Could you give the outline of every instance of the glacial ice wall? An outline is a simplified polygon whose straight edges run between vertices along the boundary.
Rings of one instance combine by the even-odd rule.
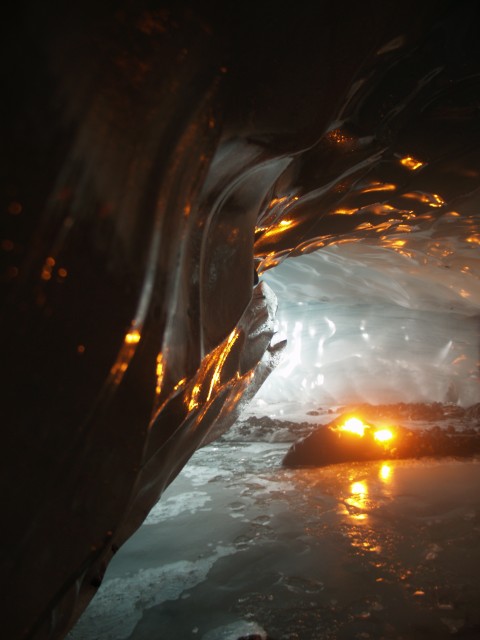
[[[444,348],[443,364],[459,368],[426,387],[424,393],[444,394],[453,379],[451,395],[468,404],[470,391],[463,382],[476,356],[458,349],[462,339],[472,347],[478,278],[480,149],[478,39],[474,27],[476,2],[381,3],[373,1],[354,4],[319,2],[312,8],[245,6],[234,2],[118,3],[73,2],[54,11],[42,3],[21,2],[3,22],[1,67],[6,90],[1,104],[6,175],[1,184],[3,203],[2,256],[1,373],[4,390],[1,483],[4,488],[2,539],[2,625],[7,637],[38,640],[62,638],[94,595],[112,555],[135,530],[195,450],[228,427],[242,403],[250,398],[277,362],[283,345],[274,335],[275,283],[255,286],[255,270],[262,281],[302,255],[321,261],[277,290],[300,291],[305,301],[323,296],[334,307],[356,281],[368,300],[382,299],[386,311],[394,304],[411,313],[408,329],[398,328],[420,344],[419,324],[428,312],[438,337],[422,347],[425,360]],[[344,361],[354,331],[362,344],[362,369],[413,386],[413,380],[399,380],[398,336],[393,342],[371,315],[364,322],[347,320],[343,344],[336,345],[320,363],[331,368],[323,384],[332,400],[354,385],[362,370],[352,376]],[[315,269],[325,274],[336,259],[337,268],[323,292],[309,280]],[[325,343],[340,335],[341,315],[327,322]],[[447,317],[459,319],[447,349]],[[356,392],[372,393],[373,384],[361,383]],[[389,351],[388,361],[370,356],[375,351]],[[425,381],[431,362],[425,362],[419,377]],[[389,270],[377,258],[388,253]],[[303,383],[303,373],[296,369],[292,378]],[[337,247],[364,255],[340,254]],[[297,348],[294,323],[291,343]]]
[[[363,402],[375,404],[403,402],[452,402],[467,406],[479,401],[479,336],[480,332],[479,299],[480,288],[475,269],[477,249],[467,245],[460,261],[461,247],[454,254],[462,268],[447,268],[436,261],[429,265],[387,249],[366,245],[348,244],[336,246],[299,258],[288,260],[262,276],[279,295],[278,332],[288,340],[281,363],[272,373],[256,396],[256,402],[262,404],[289,402],[300,404],[326,406]]]

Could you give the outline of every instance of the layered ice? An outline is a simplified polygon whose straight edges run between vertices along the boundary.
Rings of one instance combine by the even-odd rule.
[[[228,3],[120,3],[115,6],[76,1],[54,12],[36,2],[11,7],[0,62],[5,79],[4,152],[9,176],[2,183],[6,228],[0,242],[2,258],[1,374],[5,399],[2,472],[5,554],[1,584],[4,635],[13,638],[57,639],[66,634],[94,594],[113,555],[138,528],[196,450],[220,437],[263,384],[258,401],[337,402],[345,399],[398,400],[407,396],[473,404],[478,388],[478,284],[480,128],[478,124],[479,81],[476,3],[406,2],[398,3],[319,3],[313,9]],[[275,328],[276,301],[286,293],[279,320],[292,345],[276,379],[264,384],[286,345]],[[192,491],[192,509],[206,498]],[[239,620],[220,620],[219,628]],[[291,260],[292,275],[282,272]]]

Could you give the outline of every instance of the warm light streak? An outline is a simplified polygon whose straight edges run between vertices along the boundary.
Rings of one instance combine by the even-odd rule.
[[[408,199],[417,201],[426,204],[431,207],[436,208],[443,206],[445,202],[441,196],[437,194],[433,193],[413,192],[409,192],[402,194],[402,197]]]
[[[177,382],[173,388],[174,391],[176,391],[184,385],[185,385],[187,379],[184,377]]]
[[[341,208],[343,209],[338,209],[333,211],[332,214],[343,215],[351,215],[355,214],[358,210],[358,208],[349,209],[345,209]]]
[[[140,341],[141,335],[139,331],[135,329],[126,334],[124,339],[126,344],[133,345],[131,344],[136,344]]]
[[[367,193],[381,191],[394,191],[397,187],[394,183],[388,183],[374,182],[370,185],[360,190],[360,193]]]
[[[383,216],[386,214],[395,212],[400,216],[400,211],[394,207],[390,205],[382,203],[371,205],[362,209],[375,215]]]
[[[201,385],[197,383],[194,386],[191,393],[190,398],[188,405],[188,410],[191,411],[199,406],[199,399],[198,399],[201,388]]]
[[[186,395],[184,400],[189,412],[207,403],[211,400],[214,393],[222,383],[222,374],[229,355],[235,343],[242,333],[236,328],[230,334],[227,339],[205,358],[200,369],[197,374],[194,385],[190,393]],[[175,390],[187,381],[183,379],[177,383]],[[237,371],[237,379],[239,375]]]
[[[386,463],[381,465],[381,467],[379,471],[379,476],[382,481],[388,481],[391,479],[392,473],[392,466]]]
[[[271,209],[280,204],[288,200],[288,196],[282,196],[284,197],[274,198],[269,202],[268,209]]]
[[[273,226],[266,231],[261,237],[260,242],[267,238],[273,238],[283,233],[287,230],[297,225],[298,221],[291,219],[283,219]],[[256,228],[256,233],[258,230]]]
[[[410,170],[415,171],[423,167],[426,163],[423,162],[411,156],[406,156],[400,159],[400,163],[406,168]]]
[[[380,233],[389,229],[394,225],[395,221],[393,219],[388,221],[384,222],[374,225],[369,222],[362,223],[356,227],[356,230],[373,230]]]
[[[237,340],[240,334],[238,330],[234,329],[228,337],[227,342],[225,346],[218,356],[217,363],[215,367],[214,372],[211,379],[209,390],[207,397],[207,402],[211,398],[213,391],[216,387],[220,381],[221,373],[226,360],[233,346]]]
[[[160,395],[163,383],[164,375],[165,371],[164,370],[164,358],[161,352],[157,355],[156,364],[156,395]]]
[[[433,193],[431,194],[433,199],[433,200],[429,202],[429,206],[434,207],[439,207],[444,206],[445,202],[442,197],[437,194]]]

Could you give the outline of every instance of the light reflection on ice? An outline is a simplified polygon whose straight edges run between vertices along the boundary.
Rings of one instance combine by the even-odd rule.
[[[469,630],[480,610],[480,584],[476,568],[480,561],[480,505],[477,486],[480,481],[480,461],[395,461],[336,465],[319,469],[284,469],[279,465],[289,443],[249,442],[221,442],[199,450],[162,499],[172,506],[208,498],[208,512],[182,510],[176,519],[167,517],[141,529],[115,556],[99,593],[68,640],[123,640],[155,640],[159,637],[236,640],[237,633],[266,633],[273,638],[298,633],[303,640],[333,637],[397,637],[414,638],[417,623],[425,630],[424,638],[449,639],[452,629]]]

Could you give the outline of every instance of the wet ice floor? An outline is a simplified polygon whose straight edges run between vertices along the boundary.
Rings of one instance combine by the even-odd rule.
[[[480,638],[480,460],[433,460],[337,465],[321,469],[291,470],[280,467],[288,443],[217,443],[198,451],[137,532],[123,547],[112,561],[99,592],[71,634],[68,640],[235,640],[241,635],[258,632],[276,640],[353,639],[406,639]]]

